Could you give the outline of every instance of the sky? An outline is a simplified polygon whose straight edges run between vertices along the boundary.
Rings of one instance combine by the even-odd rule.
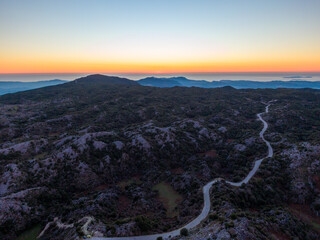
[[[97,72],[140,73],[218,72],[320,72],[320,0],[168,0],[36,0],[0,0],[0,73],[93,73]]]

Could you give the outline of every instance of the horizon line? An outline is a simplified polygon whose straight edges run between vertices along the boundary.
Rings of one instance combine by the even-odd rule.
[[[154,74],[158,75],[163,74],[253,74],[262,73],[266,74],[281,73],[309,73],[313,74],[318,73],[320,74],[320,71],[242,71],[225,71],[219,72],[221,71],[213,72],[209,71],[197,72],[181,72],[177,71],[179,72],[7,72],[1,73],[0,71],[0,75],[12,75],[17,74],[15,75],[34,74],[85,74]]]

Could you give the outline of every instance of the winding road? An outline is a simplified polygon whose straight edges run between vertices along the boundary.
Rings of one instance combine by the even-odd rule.
[[[220,181],[225,181],[222,178],[218,178],[206,184],[203,188],[204,202],[204,206],[201,213],[194,219],[189,223],[176,230],[170,232],[158,234],[150,235],[139,236],[121,237],[94,237],[90,239],[97,240],[155,240],[159,237],[162,237],[163,239],[167,239],[171,237],[175,237],[180,235],[181,229],[185,228],[189,230],[195,227],[201,223],[208,215],[211,207],[210,194],[210,190],[212,185]],[[268,148],[268,155],[265,157],[256,161],[253,168],[246,177],[245,179],[239,182],[234,182],[226,181],[230,185],[238,187],[249,182],[250,180],[255,174],[259,168],[263,160],[273,156],[273,149],[270,143],[264,138],[264,134],[268,127],[267,122],[260,116],[264,113],[268,113],[270,104],[265,107],[265,112],[257,114],[258,118],[264,124],[263,128],[259,134],[261,138],[266,144]]]

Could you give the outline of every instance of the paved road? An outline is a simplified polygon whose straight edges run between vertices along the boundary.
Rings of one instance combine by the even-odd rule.
[[[180,235],[180,231],[183,227],[189,230],[195,227],[201,223],[208,215],[211,207],[210,196],[210,190],[213,184],[219,181],[223,181],[223,178],[218,178],[206,184],[203,188],[204,202],[204,206],[200,215],[193,220],[189,223],[176,230],[170,232],[158,234],[151,235],[124,237],[94,237],[90,239],[97,240],[155,240],[159,237],[166,239]],[[273,150],[270,143],[264,138],[264,134],[268,127],[267,121],[266,123],[261,116],[264,113],[268,113],[270,104],[265,108],[265,112],[257,114],[258,118],[264,124],[263,128],[259,134],[261,138],[266,144],[268,148],[268,155],[261,159],[256,161],[253,168],[246,177],[245,179],[239,182],[235,182],[225,181],[233,186],[240,186],[247,183],[255,174],[259,168],[263,160],[273,156]]]

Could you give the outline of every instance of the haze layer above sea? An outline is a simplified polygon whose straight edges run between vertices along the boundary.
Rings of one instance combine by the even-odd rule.
[[[192,80],[220,81],[221,80],[238,80],[261,81],[261,82],[268,81],[291,81],[295,80],[316,81],[320,81],[320,73],[303,73],[298,73],[164,73],[166,74],[160,73],[102,73],[100,74],[110,75],[128,78],[134,80],[138,80],[144,78],[153,76],[161,78],[166,77],[171,77],[182,76]],[[31,74],[0,74],[0,81],[16,81],[27,82],[47,80],[57,79],[66,80],[74,80],[74,79],[92,74],[93,73],[37,73]]]

